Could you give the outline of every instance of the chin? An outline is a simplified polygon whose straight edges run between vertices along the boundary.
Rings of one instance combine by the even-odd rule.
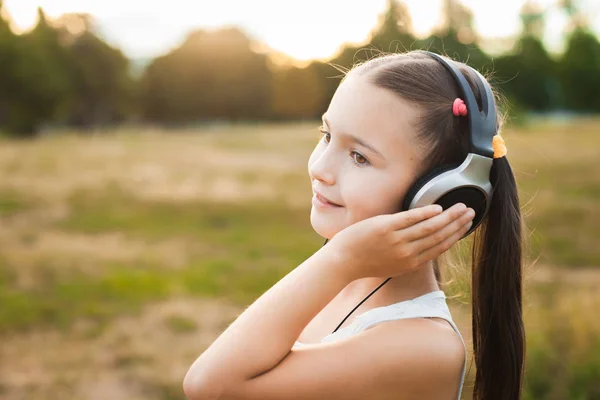
[[[328,220],[326,216],[318,215],[319,214],[312,209],[310,217],[310,221],[314,231],[321,236],[326,239],[331,239],[335,234],[341,230],[341,229],[332,223],[332,221]]]

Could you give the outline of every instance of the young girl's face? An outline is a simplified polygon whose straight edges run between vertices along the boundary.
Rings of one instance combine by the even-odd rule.
[[[378,215],[400,212],[402,201],[410,185],[421,171],[423,149],[417,143],[414,125],[419,112],[416,108],[387,89],[379,88],[368,82],[365,77],[350,72],[337,89],[324,116],[322,137],[309,158],[308,169],[313,191],[312,207],[310,219],[314,230],[323,237],[329,239],[346,227],[364,219]],[[315,191],[340,206],[323,207],[315,198]]]

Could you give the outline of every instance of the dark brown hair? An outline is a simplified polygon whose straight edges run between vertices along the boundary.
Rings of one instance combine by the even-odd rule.
[[[476,366],[476,372],[473,398],[477,400],[520,400],[523,380],[525,351],[525,333],[522,314],[522,220],[516,183],[510,164],[506,157],[493,159],[490,175],[490,181],[493,187],[489,213],[482,223],[473,233],[472,262],[472,314],[473,356]],[[392,91],[402,98],[417,106],[421,112],[416,128],[418,138],[427,153],[424,158],[423,172],[442,164],[462,163],[468,152],[468,127],[466,118],[454,116],[451,110],[454,99],[460,96],[459,89],[452,76],[440,62],[422,53],[411,52],[402,54],[384,54],[354,67],[352,71],[365,76],[372,84]],[[474,81],[472,69],[463,63],[456,62],[472,89],[481,108],[481,96]],[[436,278],[440,281],[438,264],[436,259],[434,263]],[[497,134],[501,126],[501,118],[498,118]]]

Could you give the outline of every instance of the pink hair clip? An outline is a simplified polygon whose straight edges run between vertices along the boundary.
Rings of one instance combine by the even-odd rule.
[[[459,98],[455,98],[452,109],[453,115],[458,116],[466,116],[467,114],[467,108],[463,100]]]

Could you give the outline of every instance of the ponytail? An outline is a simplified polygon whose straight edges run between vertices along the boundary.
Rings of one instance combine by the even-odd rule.
[[[476,370],[473,400],[520,400],[523,381],[525,349],[525,332],[522,315],[522,222],[516,183],[507,157],[494,158],[490,174],[492,190],[488,214],[470,236],[473,240],[472,255],[472,325],[474,358]],[[401,98],[420,108],[421,114],[416,123],[417,138],[427,149],[424,159],[427,165],[423,165],[424,171],[443,165],[461,163],[470,151],[468,118],[456,118],[451,111],[452,102],[460,95],[457,85],[448,71],[442,64],[424,55],[412,52],[405,55],[399,54],[376,58],[360,65],[360,71],[371,71],[370,82],[383,89],[390,90]],[[483,108],[482,97],[474,70],[465,64],[457,62],[459,68],[474,94],[479,107]],[[434,260],[434,270],[437,282],[442,287],[438,260]],[[503,121],[502,114],[498,113],[496,132],[499,132]]]
[[[472,253],[473,266],[472,279],[472,327],[473,345],[476,373],[473,396],[473,400],[520,400],[524,373],[525,341],[525,331],[522,316],[522,233],[521,216],[517,188],[513,173],[506,157],[494,159],[490,174],[490,181],[493,188],[489,213],[487,217],[474,234]]]

